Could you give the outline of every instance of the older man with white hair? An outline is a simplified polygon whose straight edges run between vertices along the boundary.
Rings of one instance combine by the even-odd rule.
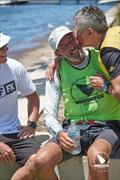
[[[26,174],[30,171],[34,161],[31,160],[35,158],[32,155],[36,153],[36,152],[39,148],[39,144],[35,141],[34,137],[35,135],[36,123],[38,119],[39,109],[39,97],[36,91],[35,85],[32,82],[28,76],[27,72],[21,63],[13,59],[8,58],[7,55],[8,47],[7,45],[11,39],[10,36],[0,33],[0,163],[5,164],[10,163],[15,161],[18,162],[21,166],[21,168],[16,171],[11,178],[11,180],[20,180],[24,179],[24,173]],[[26,97],[28,101],[28,121],[27,126],[22,126],[18,117],[18,91],[20,91],[22,95]],[[29,179],[29,180],[33,179],[32,175]]]
[[[83,51],[80,45],[76,40],[73,32],[66,27],[62,26],[57,28],[50,34],[49,39],[49,43],[52,48],[55,52],[56,56],[60,58],[61,63],[60,70],[58,76],[54,73],[54,81],[46,81],[46,102],[44,110],[44,116],[47,127],[49,131],[54,137],[38,151],[35,157],[35,166],[40,180],[59,180],[55,173],[54,168],[57,164],[66,159],[75,156],[70,154],[76,146],[75,141],[71,139],[66,130],[64,129],[65,125],[69,126],[73,120],[75,124],[78,124],[81,130],[81,143],[82,151],[79,155],[83,154],[87,154],[88,158],[90,172],[89,177],[90,180],[108,180],[108,166],[104,166],[107,161],[109,157],[116,149],[120,144],[119,138],[120,114],[120,103],[113,97],[109,93],[109,87],[102,86],[101,91],[95,89],[91,86],[90,81],[90,77],[96,75],[97,72],[101,74],[106,77],[106,75],[99,65],[98,58],[99,53],[96,49],[92,48],[92,49]],[[61,97],[63,97],[64,109],[64,113],[66,120],[64,124],[63,122],[64,128],[61,124],[58,120],[58,113]],[[94,163],[100,163],[100,172],[96,171],[98,166],[94,166]]]

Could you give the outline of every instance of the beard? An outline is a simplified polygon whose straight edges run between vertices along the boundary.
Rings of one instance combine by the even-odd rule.
[[[66,59],[73,62],[80,61],[80,58],[78,57],[66,57]]]
[[[79,62],[78,61],[81,62],[82,62],[84,58],[84,54],[82,53],[78,53],[80,54],[77,54],[69,56],[64,56],[68,61],[77,62],[75,61]]]

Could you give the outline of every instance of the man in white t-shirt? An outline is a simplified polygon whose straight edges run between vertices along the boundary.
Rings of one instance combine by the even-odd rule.
[[[7,55],[8,48],[7,45],[10,40],[10,37],[1,33],[0,34],[0,163],[10,163],[14,161],[17,161],[21,166],[14,174],[11,178],[13,180],[18,180],[18,176],[20,180],[24,179],[24,174],[28,174],[27,173],[34,168],[33,162],[34,164],[34,155],[32,154],[35,154],[39,148],[39,144],[34,140],[36,125],[37,119],[38,121],[39,107],[39,97],[36,91],[35,85],[32,82],[29,78],[27,72],[23,66],[22,65],[22,64],[15,60],[8,58]],[[28,102],[28,121],[27,126],[22,126],[20,125],[20,121],[18,117],[18,91],[24,96],[27,98]],[[31,175],[31,180],[34,178]]]

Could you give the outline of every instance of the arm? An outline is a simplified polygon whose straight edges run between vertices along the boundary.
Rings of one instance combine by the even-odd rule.
[[[119,50],[112,48],[104,48],[101,53],[101,55],[103,63],[108,71],[111,79],[111,94],[116,98],[120,100],[120,50]]]
[[[29,77],[27,71],[25,69],[22,65],[20,65],[19,72],[19,84],[18,88],[19,90],[22,94],[22,95],[26,97],[28,101],[28,120],[31,122],[27,125],[29,126],[22,126],[18,127],[20,128],[20,133],[19,131],[18,137],[22,139],[22,138],[26,138],[31,137],[35,135],[35,131],[36,127],[35,123],[38,119],[39,107],[39,97],[36,91],[36,87],[35,86]],[[31,124],[30,124],[33,120],[35,122]]]
[[[56,135],[59,131],[63,130],[62,126],[58,120],[58,114],[60,102],[61,96],[62,95],[59,87],[59,81],[55,73],[54,76],[54,81],[49,81],[49,79],[46,83],[46,90],[45,103],[46,101],[44,111],[45,122],[49,132],[54,135]]]
[[[34,92],[33,94],[27,96],[28,104],[28,120],[32,122],[37,122],[39,115],[39,97],[37,93],[38,92]]]
[[[49,132],[54,136],[56,137],[59,144],[61,148],[68,152],[70,152],[75,145],[73,140],[71,140],[67,134],[67,132],[64,132],[64,131],[61,124],[58,120],[58,113],[59,107],[61,96],[62,95],[59,86],[59,81],[57,80],[57,76],[54,75],[54,81],[47,81],[46,86],[46,102],[44,111],[44,115],[46,124],[47,127]]]
[[[58,56],[60,57],[56,57],[53,62],[54,63],[50,63],[47,68],[45,72],[45,73],[47,80],[48,80],[52,81],[54,78],[54,74],[56,70],[57,77],[58,76],[60,65],[60,58],[62,57]]]
[[[25,139],[25,138],[35,136],[36,124],[37,121],[39,117],[39,97],[37,93],[38,92],[35,92],[31,94],[27,96],[26,95],[28,102],[28,120],[29,124],[26,126],[20,126],[20,134],[19,132],[18,137]]]
[[[111,94],[116,98],[119,100],[120,100],[120,75],[116,77],[111,80],[111,85],[112,83],[111,90]]]

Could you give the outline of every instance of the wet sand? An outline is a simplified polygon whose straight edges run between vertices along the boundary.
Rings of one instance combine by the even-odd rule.
[[[51,58],[53,57],[53,51],[50,47],[48,43],[47,38],[46,39],[40,40],[40,46],[39,46],[35,48],[26,49],[26,50],[20,52],[16,52],[12,54],[10,54],[10,57],[15,59],[21,62],[25,67],[25,68],[30,69],[40,65],[42,63],[49,63]]]

